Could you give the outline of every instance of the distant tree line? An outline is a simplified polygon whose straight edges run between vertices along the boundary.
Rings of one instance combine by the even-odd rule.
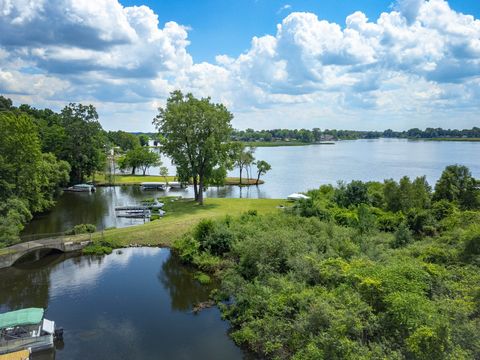
[[[248,142],[261,141],[269,142],[276,141],[296,141],[306,143],[311,143],[323,141],[386,138],[400,138],[421,139],[444,138],[480,138],[480,127],[474,127],[470,129],[459,130],[455,129],[427,128],[423,130],[417,128],[413,128],[405,131],[396,131],[389,129],[382,131],[367,131],[326,129],[324,130],[317,128],[311,130],[307,129],[287,129],[257,130],[250,129],[242,130],[233,130],[232,137],[233,140]]]

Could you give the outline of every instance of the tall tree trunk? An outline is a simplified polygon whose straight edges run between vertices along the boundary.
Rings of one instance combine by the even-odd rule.
[[[203,175],[202,173],[199,177],[199,182],[198,197],[198,201],[199,205],[203,205],[203,188],[204,182]]]
[[[242,174],[243,166],[240,166],[239,170],[240,168],[240,175],[238,176],[240,176],[239,180],[240,186],[242,183]]]
[[[258,186],[260,177],[261,176],[261,172],[259,170],[256,182],[257,187]]]
[[[148,168],[144,168],[143,171],[143,175],[144,177],[147,169]]]
[[[197,181],[197,177],[195,176],[193,177],[193,181],[194,193],[195,201],[198,201],[198,192]]]
[[[132,167],[132,170],[131,175],[135,175],[136,167]]]

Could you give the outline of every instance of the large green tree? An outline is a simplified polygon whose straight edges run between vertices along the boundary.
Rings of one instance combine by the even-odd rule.
[[[96,170],[101,170],[103,166],[105,157],[105,139],[102,127],[98,121],[98,115],[94,106],[71,103],[61,111],[62,123],[64,127],[66,135],[66,141],[63,149],[61,158],[69,162],[71,166],[71,180],[74,182],[80,182],[84,181],[85,177],[93,175]]]
[[[214,169],[227,161],[230,136],[232,132],[231,122],[233,115],[221,104],[212,103],[210,98],[197,99],[190,93],[185,95],[178,90],[171,93],[165,108],[160,107],[158,115],[154,118],[153,122],[162,136],[162,151],[172,159],[177,168],[177,172],[182,179],[188,176],[193,180],[195,199],[203,205],[203,189]]]
[[[147,170],[152,166],[160,166],[162,163],[159,156],[156,152],[152,151],[147,147],[137,147],[133,149],[128,151],[122,159],[121,157],[120,165],[121,169],[125,169],[130,168],[133,176],[138,168],[142,169],[143,175],[145,175]]]
[[[14,110],[0,112],[0,164],[0,245],[8,245],[18,240],[18,236],[25,223],[31,219],[32,213],[43,211],[53,206],[55,197],[58,193],[59,187],[67,183],[70,169],[68,162],[57,160],[53,153],[41,153],[41,143],[39,139],[37,126],[31,117],[22,111]]]
[[[451,165],[446,167],[437,183],[436,183],[435,187],[434,200],[440,200],[444,199],[446,200],[456,202],[464,209],[474,209],[480,207],[480,192],[476,186],[476,181],[472,176],[470,171],[466,166],[458,165]]]
[[[271,171],[271,165],[267,162],[263,160],[260,160],[256,162],[257,168],[257,176],[256,185],[258,185],[259,184],[260,176],[266,174],[270,169]]]
[[[20,197],[28,202],[29,208],[35,211],[40,211],[44,209],[43,199],[40,190],[40,183],[38,177],[42,155],[40,149],[40,143],[34,123],[28,115],[20,112],[0,112],[0,121],[0,153],[2,168],[0,172],[4,184],[0,195],[0,199],[4,201],[13,196]]]
[[[118,130],[120,131],[109,131],[107,134],[107,139],[115,145],[121,148],[121,150],[126,151],[131,150],[141,145],[140,140],[139,142],[139,137],[133,134],[124,131]]]
[[[248,147],[244,145],[244,144],[240,142],[236,142],[231,144],[229,153],[235,167],[239,168],[239,180],[240,186],[242,183],[242,178],[243,170],[247,170],[247,177],[249,177],[248,170],[250,166],[254,163],[255,159],[254,153],[256,148],[252,147]]]

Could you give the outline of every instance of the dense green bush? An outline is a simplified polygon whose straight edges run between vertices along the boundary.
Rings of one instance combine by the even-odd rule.
[[[213,273],[221,278],[220,300],[228,300],[220,305],[224,315],[232,325],[231,335],[237,343],[245,346],[263,358],[286,359],[480,359],[480,211],[458,209],[456,203],[444,199],[431,202],[431,190],[423,177],[411,181],[405,177],[400,182],[345,184],[339,191],[328,185],[308,193],[310,200],[296,202],[292,210],[270,215],[244,214],[238,218],[201,222],[192,233],[175,243],[175,249],[183,260],[192,263],[204,272]]]
[[[78,224],[80,225],[75,225],[72,229],[65,232],[66,235],[74,235],[90,233],[94,233],[96,230],[96,226],[92,224]]]

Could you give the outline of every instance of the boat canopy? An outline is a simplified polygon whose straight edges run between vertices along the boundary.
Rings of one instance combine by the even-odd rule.
[[[309,199],[311,198],[303,194],[297,193],[293,193],[286,198],[289,200],[294,200],[292,201],[299,200],[303,200]]]
[[[39,324],[42,320],[44,313],[44,309],[40,308],[26,308],[28,309],[23,309],[0,314],[0,329],[13,327],[20,326],[34,325]]]

